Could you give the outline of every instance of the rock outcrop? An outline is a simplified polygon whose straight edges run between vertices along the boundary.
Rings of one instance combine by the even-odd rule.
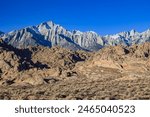
[[[24,49],[18,49],[6,43],[1,39],[0,46],[0,76],[1,80],[0,83],[1,85],[6,84],[7,81],[12,81],[12,84],[27,83],[34,85],[46,83],[44,78],[51,77],[58,77],[69,74],[73,73],[69,71],[75,67],[75,63],[84,61],[89,58],[90,54],[91,53],[86,53],[83,51],[73,51],[58,47],[47,48],[45,47],[31,47]],[[8,84],[11,85],[11,83]]]
[[[144,71],[148,71],[150,66],[149,67],[150,55],[150,43],[148,42],[146,43],[137,45],[129,46],[130,47],[121,45],[119,46],[109,46],[102,49],[95,53],[84,65],[85,66],[91,66],[89,67],[97,66],[109,68],[119,69],[125,71],[127,70],[131,72],[139,71],[140,72]]]

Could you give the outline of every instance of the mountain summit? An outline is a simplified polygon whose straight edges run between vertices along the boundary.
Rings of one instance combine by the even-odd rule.
[[[148,29],[147,31],[140,33],[135,30],[133,30],[126,32],[122,32],[117,34],[104,36],[103,39],[104,40],[106,45],[114,45],[112,46],[117,45],[126,45],[128,46],[136,44],[141,44],[145,42],[149,42],[150,40],[150,30]]]
[[[97,34],[96,33],[91,31],[87,32],[73,31],[69,31],[64,28],[61,26],[52,22],[53,21],[48,21],[50,22],[45,22],[40,24],[40,25],[35,26],[31,26],[18,30],[13,31],[6,34],[2,37],[5,41],[6,42],[18,48],[25,48],[29,46],[35,46],[39,45],[51,47],[56,45],[74,50],[89,50],[91,51],[100,49],[103,45],[103,41],[101,37]]]
[[[36,26],[30,26],[19,30],[15,30],[3,35],[2,36],[3,40],[9,44],[15,47],[20,48],[26,48],[30,46],[37,46],[39,45],[51,47],[55,46],[59,46],[65,48],[67,48],[73,50],[79,50],[96,51],[104,47],[104,46],[113,45],[125,45],[130,46],[130,45],[143,43],[149,41],[150,41],[150,30],[144,31],[146,32],[138,33],[137,31],[133,30],[126,32],[122,32],[117,34],[111,35],[101,36],[96,33],[92,31],[82,32],[77,30],[71,31],[69,31],[61,26],[52,22],[53,21],[49,21],[40,24]]]

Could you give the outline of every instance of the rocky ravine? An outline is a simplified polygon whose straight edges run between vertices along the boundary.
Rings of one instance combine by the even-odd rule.
[[[7,44],[1,40],[0,45],[0,99],[75,99],[79,100],[84,99],[150,99],[150,43],[146,43],[139,45],[134,45],[130,47],[120,46],[111,46],[101,49],[100,51],[91,53],[82,51],[73,51],[66,49],[58,47],[49,48],[43,47],[31,47],[24,49],[17,49]]]

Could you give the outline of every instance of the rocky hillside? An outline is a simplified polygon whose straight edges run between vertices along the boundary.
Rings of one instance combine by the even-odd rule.
[[[86,53],[83,51],[73,51],[65,49],[58,47],[47,48],[45,47],[31,47],[24,49],[19,49],[12,47],[14,46],[9,45],[1,40],[0,45],[0,76],[1,78],[0,83],[1,85],[9,83],[11,86],[11,82],[13,84],[18,83],[16,84],[23,83],[27,83],[35,85],[38,84],[43,84],[44,82],[44,78],[51,77],[56,77],[64,75],[71,74],[70,70],[72,70],[77,62],[81,62],[86,60],[87,59],[88,59],[91,54],[90,53]]]
[[[129,46],[121,46],[123,45],[117,46],[109,46],[102,49],[94,54],[86,63],[86,65],[84,62],[84,66],[87,66],[94,67],[92,66],[103,67],[117,69],[125,71],[127,70],[131,72],[140,72],[149,71],[150,63],[150,43],[148,42],[143,44],[137,45]]]
[[[74,99],[78,100],[87,99],[112,99],[110,100],[119,99],[150,99],[150,59],[150,43],[144,43],[144,44],[129,46],[131,47],[121,45],[119,46],[112,46],[106,47],[102,49],[97,52],[73,51],[55,46],[51,48],[38,46],[39,47],[29,47],[25,49],[18,49],[8,44],[2,40],[0,40],[0,99]]]

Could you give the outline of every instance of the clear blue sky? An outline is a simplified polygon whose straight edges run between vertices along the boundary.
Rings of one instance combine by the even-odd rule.
[[[150,27],[150,0],[0,0],[0,30],[6,32],[13,30],[22,28],[27,26],[40,24],[40,23],[51,20],[57,24],[61,25],[65,28],[69,30],[78,29],[76,30],[86,31],[91,30],[95,31],[101,35],[117,33],[123,31],[127,31],[133,29],[135,29],[140,32],[145,30]]]

